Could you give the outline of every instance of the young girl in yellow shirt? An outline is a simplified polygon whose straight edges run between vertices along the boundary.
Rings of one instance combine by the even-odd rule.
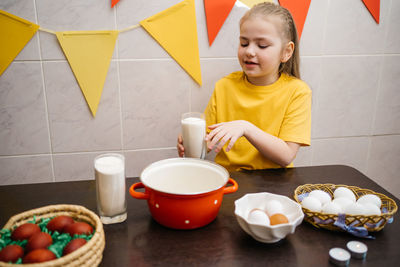
[[[305,82],[300,81],[298,41],[296,29],[292,16],[288,10],[278,5],[270,3],[262,3],[254,6],[240,19],[240,44],[238,50],[238,59],[243,71],[233,73],[223,78],[216,83],[214,91],[204,113],[208,127],[208,134],[206,138],[208,149],[214,149],[217,154],[215,161],[229,170],[275,168],[291,166],[300,146],[310,145],[311,120],[311,91]],[[181,136],[179,136],[177,145],[179,156],[184,156],[184,149]]]

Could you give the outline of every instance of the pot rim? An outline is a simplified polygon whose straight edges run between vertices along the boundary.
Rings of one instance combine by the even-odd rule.
[[[229,172],[222,166],[214,162],[208,160],[193,158],[182,158],[170,158],[154,162],[146,166],[141,173],[139,178],[142,183],[146,187],[155,191],[171,195],[182,196],[191,196],[210,193],[216,191],[220,189],[228,183],[229,177]],[[154,167],[160,165],[164,165],[169,163],[173,163],[176,162],[180,162],[189,163],[191,162],[207,166],[216,168],[223,173],[224,178],[224,182],[219,186],[215,188],[210,189],[210,190],[194,192],[184,193],[180,193],[172,192],[165,190],[161,190],[148,185],[143,179],[144,174]]]

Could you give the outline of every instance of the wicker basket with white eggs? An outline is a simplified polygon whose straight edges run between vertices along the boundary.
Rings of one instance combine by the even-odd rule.
[[[328,184],[305,184],[297,187],[294,193],[294,199],[301,205],[305,215],[304,220],[319,228],[338,231],[343,231],[343,228],[339,227],[337,223],[339,216],[342,216],[344,224],[353,227],[364,227],[370,232],[374,232],[382,230],[387,223],[391,220],[393,216],[397,211],[397,206],[395,201],[383,194],[367,189],[360,188],[355,186]]]

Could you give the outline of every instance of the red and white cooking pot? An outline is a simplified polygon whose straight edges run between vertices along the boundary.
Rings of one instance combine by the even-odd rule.
[[[149,209],[154,219],[161,224],[168,227],[178,229],[194,229],[207,225],[215,219],[219,211],[224,194],[236,192],[238,188],[238,184],[233,179],[229,178],[229,174],[227,170],[218,164],[204,160],[189,158],[172,158],[153,163],[144,169],[140,177],[141,182],[135,183],[130,187],[129,192],[132,197],[139,199],[146,199],[148,204]],[[141,188],[145,188],[145,192],[139,192],[135,190]],[[232,186],[225,186],[230,183]]]

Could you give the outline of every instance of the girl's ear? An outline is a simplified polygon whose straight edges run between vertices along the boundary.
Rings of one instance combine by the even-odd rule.
[[[283,49],[282,54],[281,62],[284,63],[288,61],[291,57],[293,55],[294,49],[294,43],[291,41],[287,43]]]

